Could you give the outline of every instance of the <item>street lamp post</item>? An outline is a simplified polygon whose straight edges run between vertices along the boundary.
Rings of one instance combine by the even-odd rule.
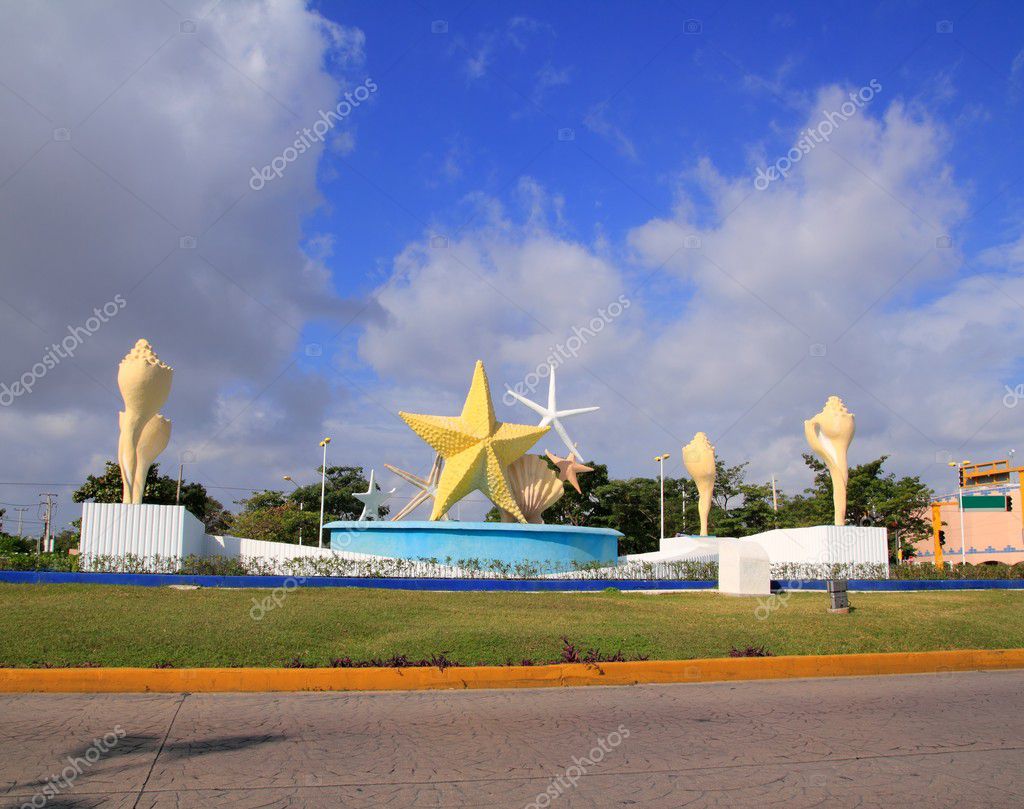
[[[318,547],[323,548],[323,534],[325,487],[327,447],[331,440],[331,437],[326,437],[320,442],[320,446],[323,447],[323,459],[322,472],[321,491],[320,514],[318,537]]]
[[[664,461],[671,456],[667,453],[654,457],[655,462],[658,462],[660,467],[660,538],[664,540],[665,534],[664,498]]]
[[[179,472],[177,480],[176,495],[175,505],[180,505],[180,496],[183,478],[183,472],[184,462],[179,463]]]
[[[302,531],[303,527],[301,517],[301,513],[304,508],[304,501],[300,499],[299,503],[300,517],[298,541],[298,545],[302,546]],[[296,490],[300,488],[290,475],[284,475],[282,479],[292,483]]]
[[[963,488],[962,484],[963,470],[964,465],[969,464],[970,460],[963,460],[958,462],[949,462],[948,465],[958,469],[958,487],[959,515],[961,535],[961,549],[962,563],[966,565],[966,536],[964,512],[963,501]]]

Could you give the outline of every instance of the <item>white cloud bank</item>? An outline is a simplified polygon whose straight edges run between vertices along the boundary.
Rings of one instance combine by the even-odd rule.
[[[753,176],[725,177],[703,159],[685,173],[674,211],[633,228],[620,255],[574,240],[536,215],[536,196],[524,225],[505,211],[443,250],[416,243],[404,251],[379,299],[388,320],[366,331],[360,353],[380,374],[399,380],[388,399],[418,398],[435,412],[457,412],[473,359],[487,360],[494,388],[521,380],[555,344],[621,294],[633,305],[559,370],[566,407],[601,403],[602,412],[569,424],[588,456],[611,463],[615,474],[651,474],[654,453],[673,450],[674,471],[679,469],[679,444],[704,429],[727,461],[752,460],[754,475],[778,474],[791,489],[807,485],[802,424],[835,392],[859,416],[853,462],[890,453],[894,468],[948,487],[947,453],[997,457],[1013,444],[1017,413],[1002,405],[1003,385],[1019,368],[1024,290],[1019,244],[988,253],[997,266],[971,270],[949,237],[969,213],[968,201],[943,161],[948,146],[940,126],[895,101],[853,117],[798,165],[789,178],[757,192]],[[843,102],[845,90],[823,88],[806,125]],[[529,418],[525,410],[505,409],[505,418]]]
[[[190,473],[207,482],[246,485],[267,481],[284,466],[304,471],[316,465],[311,452],[296,460],[296,436],[313,446],[330,399],[327,381],[287,369],[309,322],[342,324],[354,307],[336,297],[323,265],[300,250],[302,218],[320,202],[315,175],[322,144],[317,143],[257,194],[248,186],[252,166],[264,166],[363,78],[363,32],[328,21],[297,0],[178,4],[181,18],[166,4],[118,3],[101,13],[84,3],[29,3],[7,7],[0,31],[0,114],[6,130],[0,150],[0,243],[3,283],[0,292],[0,382],[11,383],[43,356],[47,346],[119,294],[127,305],[83,344],[74,357],[49,372],[32,393],[0,411],[0,481],[75,482],[113,456],[116,443],[116,362],[143,335],[178,372],[166,413],[174,422],[172,444],[161,460],[170,468],[185,449],[198,454]],[[38,489],[0,488],[2,501],[34,500]],[[332,134],[350,138],[362,110],[356,110]],[[226,503],[242,492],[213,490]],[[64,517],[71,490],[63,489]]]

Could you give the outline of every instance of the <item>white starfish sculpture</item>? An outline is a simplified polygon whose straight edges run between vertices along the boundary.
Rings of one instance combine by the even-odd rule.
[[[443,464],[443,457],[437,453],[430,472],[427,477],[423,478],[385,463],[385,468],[420,490],[405,507],[400,510],[392,519],[393,522],[401,520],[413,511],[418,505],[435,498]],[[447,513],[440,518],[445,521],[450,519]]]
[[[358,520],[361,521],[372,521],[380,519],[379,510],[382,504],[392,495],[398,490],[393,488],[390,492],[384,492],[379,489],[375,482],[375,473],[371,468],[368,490],[363,493],[353,493],[353,496],[364,503],[364,508]]]
[[[556,382],[555,365],[550,365],[548,400],[546,408],[530,400],[508,388],[508,392],[517,400],[538,414],[542,417],[538,426],[544,426],[551,425],[563,441],[570,453],[575,452],[580,458],[579,451],[573,443],[561,422],[561,418],[592,412],[599,410],[597,406],[563,410],[558,410],[556,403]]]

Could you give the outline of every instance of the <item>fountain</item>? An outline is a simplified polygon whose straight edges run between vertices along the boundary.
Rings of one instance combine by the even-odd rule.
[[[525,454],[549,429],[554,417],[545,411],[538,427],[497,421],[483,362],[477,362],[465,404],[459,417],[399,413],[402,418],[444,461],[434,485],[421,487],[420,503],[433,496],[432,510],[429,521],[377,521],[377,515],[364,513],[364,519],[327,523],[332,550],[402,559],[467,560],[495,561],[506,564],[543,563],[553,572],[590,564],[610,565],[616,563],[619,532],[612,529],[543,524],[542,512],[562,496],[564,476],[551,469],[542,458]],[[503,522],[466,522],[444,519],[458,501],[474,491],[480,491],[499,508]],[[566,440],[564,428],[559,421],[558,432]],[[574,472],[588,469],[577,463]]]

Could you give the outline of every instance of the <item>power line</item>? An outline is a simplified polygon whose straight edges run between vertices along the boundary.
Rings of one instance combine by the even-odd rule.
[[[70,483],[60,483],[28,482],[0,482],[0,485],[21,486],[32,486],[36,487],[41,486],[68,487],[77,487],[82,484]]]
[[[0,482],[0,486],[63,487],[68,487],[77,488],[84,484],[80,483],[39,482]],[[244,491],[261,491],[267,488],[266,486],[253,486],[249,487],[233,486],[225,486],[209,484],[201,484],[207,489],[220,489]],[[199,481],[191,481],[194,483]]]

